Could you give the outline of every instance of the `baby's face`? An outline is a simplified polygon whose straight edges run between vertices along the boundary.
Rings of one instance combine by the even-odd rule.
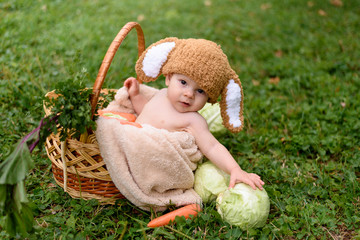
[[[167,76],[165,82],[168,87],[167,94],[169,100],[174,107],[178,112],[194,112],[198,111],[203,108],[208,99],[208,97],[204,90],[201,89],[195,81],[184,75],[178,74],[172,74]]]

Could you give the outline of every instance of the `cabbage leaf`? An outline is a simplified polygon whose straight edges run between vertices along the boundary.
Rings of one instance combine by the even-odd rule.
[[[270,208],[270,203],[269,198],[265,189],[261,190],[259,189],[253,190],[249,185],[242,183],[237,183],[234,188],[227,190],[219,194],[217,198],[217,202],[216,206],[219,213],[225,221],[231,224],[240,227],[243,231],[251,228],[259,228],[264,226],[267,220]]]
[[[215,200],[218,194],[226,190],[229,184],[230,176],[223,171],[217,168],[212,162],[208,161],[200,165],[199,165],[195,173],[194,189],[199,195],[202,199],[204,203],[207,203]]]

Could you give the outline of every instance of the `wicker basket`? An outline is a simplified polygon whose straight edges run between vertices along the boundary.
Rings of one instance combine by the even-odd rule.
[[[104,204],[114,204],[117,199],[124,198],[112,181],[100,153],[98,144],[94,132],[90,131],[89,133],[82,134],[79,139],[68,138],[64,142],[60,141],[59,135],[50,135],[47,139],[45,145],[47,154],[52,163],[52,170],[56,183],[60,186],[73,198],[93,199],[97,199]],[[131,30],[135,28],[137,32],[138,44],[138,52],[139,57],[145,49],[145,42],[143,32],[139,24],[135,22],[129,22],[119,32],[111,44],[104,58],[93,87],[93,95],[91,99],[92,115],[95,111],[95,108],[99,99],[100,92],[108,90],[102,88],[103,83],[108,70],[117,50],[124,39]],[[51,98],[56,96],[55,92],[50,92],[46,95]],[[44,107],[46,115],[52,114],[50,110]]]

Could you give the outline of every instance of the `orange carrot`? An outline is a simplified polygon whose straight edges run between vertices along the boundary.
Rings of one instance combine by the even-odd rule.
[[[98,115],[104,118],[109,119],[114,119],[118,121],[123,125],[131,125],[139,128],[143,128],[142,127],[139,123],[135,122],[136,120],[136,116],[132,114],[128,113],[121,112],[111,111],[98,110]]]
[[[190,217],[190,215],[193,215],[195,217],[201,210],[201,208],[199,204],[190,204],[170,212],[154,219],[149,222],[147,226],[153,228],[162,226],[166,225],[170,223],[170,221],[174,221],[176,216],[184,216],[186,219]]]

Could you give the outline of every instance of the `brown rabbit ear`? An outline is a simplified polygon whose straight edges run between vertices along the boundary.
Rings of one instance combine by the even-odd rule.
[[[149,46],[143,54],[139,58],[136,64],[135,69],[139,80],[141,81],[148,82],[156,80],[162,73],[162,68],[167,61],[170,53],[174,48],[176,44],[177,38],[166,38],[155,43]]]
[[[237,75],[228,81],[227,85],[222,91],[220,104],[221,110],[221,114],[223,121],[224,126],[233,132],[238,132],[242,130],[243,126],[243,92],[241,84],[239,79]]]

